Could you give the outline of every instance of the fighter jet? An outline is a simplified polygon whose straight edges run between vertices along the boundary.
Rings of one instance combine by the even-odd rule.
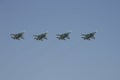
[[[43,39],[46,39],[47,41],[47,37],[46,37],[48,33],[47,32],[40,34],[36,35],[32,35],[34,36],[34,39],[43,41]]]
[[[56,34],[57,37],[56,38],[60,39],[58,40],[63,40],[70,39],[69,34],[72,32],[68,32],[66,33],[60,34]]]
[[[13,34],[9,34],[12,36],[10,37],[16,40],[24,39],[23,34],[25,33],[23,32],[19,32],[21,33]]]
[[[95,35],[96,32],[91,32],[93,33],[84,34],[80,35],[83,36],[81,38],[85,39],[83,40],[88,40],[95,39],[94,35]]]

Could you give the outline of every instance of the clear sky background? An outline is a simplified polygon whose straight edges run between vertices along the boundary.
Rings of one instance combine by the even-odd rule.
[[[0,80],[120,80],[120,0],[0,0],[0,58]],[[80,34],[83,33],[87,33],[97,31],[95,40],[87,41],[81,39]],[[42,41],[44,42],[34,40],[32,35],[46,32],[44,31],[48,31],[48,40]],[[70,35],[71,39],[63,41],[56,39],[56,33],[63,33],[69,31],[73,31]],[[18,41],[11,39],[9,34],[14,33],[23,32],[21,31],[25,31],[25,36],[24,34],[25,39]]]

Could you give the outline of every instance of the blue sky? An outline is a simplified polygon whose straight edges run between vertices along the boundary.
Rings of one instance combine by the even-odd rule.
[[[120,71],[120,35],[119,37],[120,31],[120,9],[119,11],[120,5],[120,0],[0,0],[0,35],[1,33],[0,42],[1,45],[0,50],[0,80],[120,80],[120,75],[119,77]],[[98,30],[96,34],[96,39],[91,41],[84,41],[80,36],[81,33],[87,33],[92,32]],[[48,40],[42,41],[44,42],[34,40],[32,35],[42,33],[46,31],[48,31]],[[70,40],[60,41],[55,38],[57,33],[62,33],[72,31],[70,35],[71,39]],[[24,34],[25,39],[18,41],[11,39],[9,34],[14,33],[23,32],[21,31],[25,31],[25,36]]]

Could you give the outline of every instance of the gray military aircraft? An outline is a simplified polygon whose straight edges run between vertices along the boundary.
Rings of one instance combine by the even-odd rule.
[[[83,40],[88,40],[95,39],[94,34],[95,36],[96,32],[91,32],[93,33],[84,34],[80,35],[83,36],[81,38],[85,39]]]
[[[23,34],[25,33],[23,32],[19,32],[21,33],[13,34],[9,34],[12,36],[10,37],[16,40],[24,39]]]
[[[69,34],[72,32],[65,32],[67,33],[60,34],[56,34],[57,37],[56,38],[60,39],[58,40],[63,40],[70,39]]]
[[[48,33],[47,32],[40,34],[36,35],[32,35],[34,36],[34,39],[43,41],[43,39],[46,39],[47,41],[47,37],[46,37]]]

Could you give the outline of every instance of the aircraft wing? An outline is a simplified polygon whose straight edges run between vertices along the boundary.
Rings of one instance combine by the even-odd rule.
[[[86,34],[81,34],[81,36],[86,36]]]
[[[39,35],[34,35],[32,36],[37,37]]]
[[[12,35],[16,35],[14,34],[9,34]]]

